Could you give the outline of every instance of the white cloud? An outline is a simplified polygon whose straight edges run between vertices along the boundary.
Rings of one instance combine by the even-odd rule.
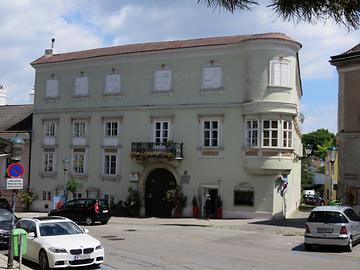
[[[305,133],[311,132],[321,127],[327,129],[332,132],[337,133],[337,104],[331,104],[327,105],[323,105],[311,107],[307,106],[303,106],[303,111],[305,118],[302,128],[302,132]]]

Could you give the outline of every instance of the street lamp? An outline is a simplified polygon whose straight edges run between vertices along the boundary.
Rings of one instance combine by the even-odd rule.
[[[16,191],[14,188],[12,191],[12,208],[11,223],[11,227],[9,240],[8,253],[8,257],[7,268],[9,269],[13,269],[13,259],[12,238],[12,234],[13,234],[15,218],[14,219],[15,211],[16,195]],[[25,141],[21,138],[16,135],[14,138],[9,139],[9,140],[12,144],[11,160],[16,162],[21,161],[21,159],[23,148]]]
[[[332,146],[328,148],[327,153],[328,161],[329,161],[331,166],[330,167],[330,179],[329,196],[329,203],[332,199],[333,183],[332,178],[334,167],[334,163],[336,159],[337,150],[335,146]]]
[[[305,152],[307,156],[311,154],[312,152],[312,146],[309,144],[308,144],[305,149]]]
[[[66,203],[67,200],[67,177],[69,166],[69,160],[67,158],[63,158],[65,159],[61,162],[63,162],[64,176],[64,199]]]

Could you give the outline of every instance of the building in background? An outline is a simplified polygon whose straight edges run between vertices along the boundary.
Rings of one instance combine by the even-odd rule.
[[[360,109],[359,105],[360,101],[360,94],[359,90],[360,80],[360,44],[345,53],[331,57],[330,63],[336,67],[339,75],[338,126],[338,142],[339,146],[338,153],[338,184],[337,197],[341,199],[342,204],[352,205],[358,211],[360,211],[360,168],[358,161],[360,154]]]
[[[130,190],[137,190],[140,194],[143,215],[163,217],[171,215],[165,199],[168,190],[178,186],[187,197],[187,205],[184,211],[185,216],[191,216],[191,198],[197,197],[202,210],[205,194],[211,195],[213,215],[216,203],[221,198],[223,202],[223,214],[224,218],[289,215],[300,205],[302,144],[300,126],[301,122],[299,101],[302,95],[298,53],[302,45],[280,32],[254,35],[233,36],[127,45],[58,54],[48,49],[44,55],[32,63],[36,71],[35,83],[34,128],[32,159],[31,185],[38,195],[38,200],[33,203],[33,210],[47,211],[52,195],[63,195],[66,181],[75,181],[80,184],[75,197],[103,197],[113,201],[126,200]]]
[[[18,137],[24,140],[25,142],[22,153],[21,162],[24,168],[24,174],[22,177],[24,180],[24,188],[28,188],[30,181],[30,163],[31,143],[32,121],[32,117],[33,109],[32,105],[1,105],[0,108],[0,180],[0,197],[4,197],[11,201],[11,190],[6,190],[7,167],[11,162],[11,151],[12,145],[9,141],[13,138]],[[16,205],[20,207],[21,203]],[[6,104],[6,101],[3,102]]]

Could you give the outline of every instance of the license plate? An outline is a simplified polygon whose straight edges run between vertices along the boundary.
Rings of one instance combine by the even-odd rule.
[[[73,260],[78,260],[89,259],[90,258],[90,254],[83,254],[79,255],[75,255],[73,256]]]
[[[329,228],[317,228],[317,232],[320,233],[332,233],[333,231],[333,229]]]
[[[103,210],[103,213],[108,213],[108,210]]]

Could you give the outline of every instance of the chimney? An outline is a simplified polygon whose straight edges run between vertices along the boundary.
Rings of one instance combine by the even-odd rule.
[[[52,38],[51,41],[51,48],[49,49],[45,49],[45,57],[48,57],[53,55],[54,44],[55,42],[55,38]]]
[[[5,105],[6,105],[7,101],[7,90],[2,86],[4,85],[0,85],[0,106]]]

